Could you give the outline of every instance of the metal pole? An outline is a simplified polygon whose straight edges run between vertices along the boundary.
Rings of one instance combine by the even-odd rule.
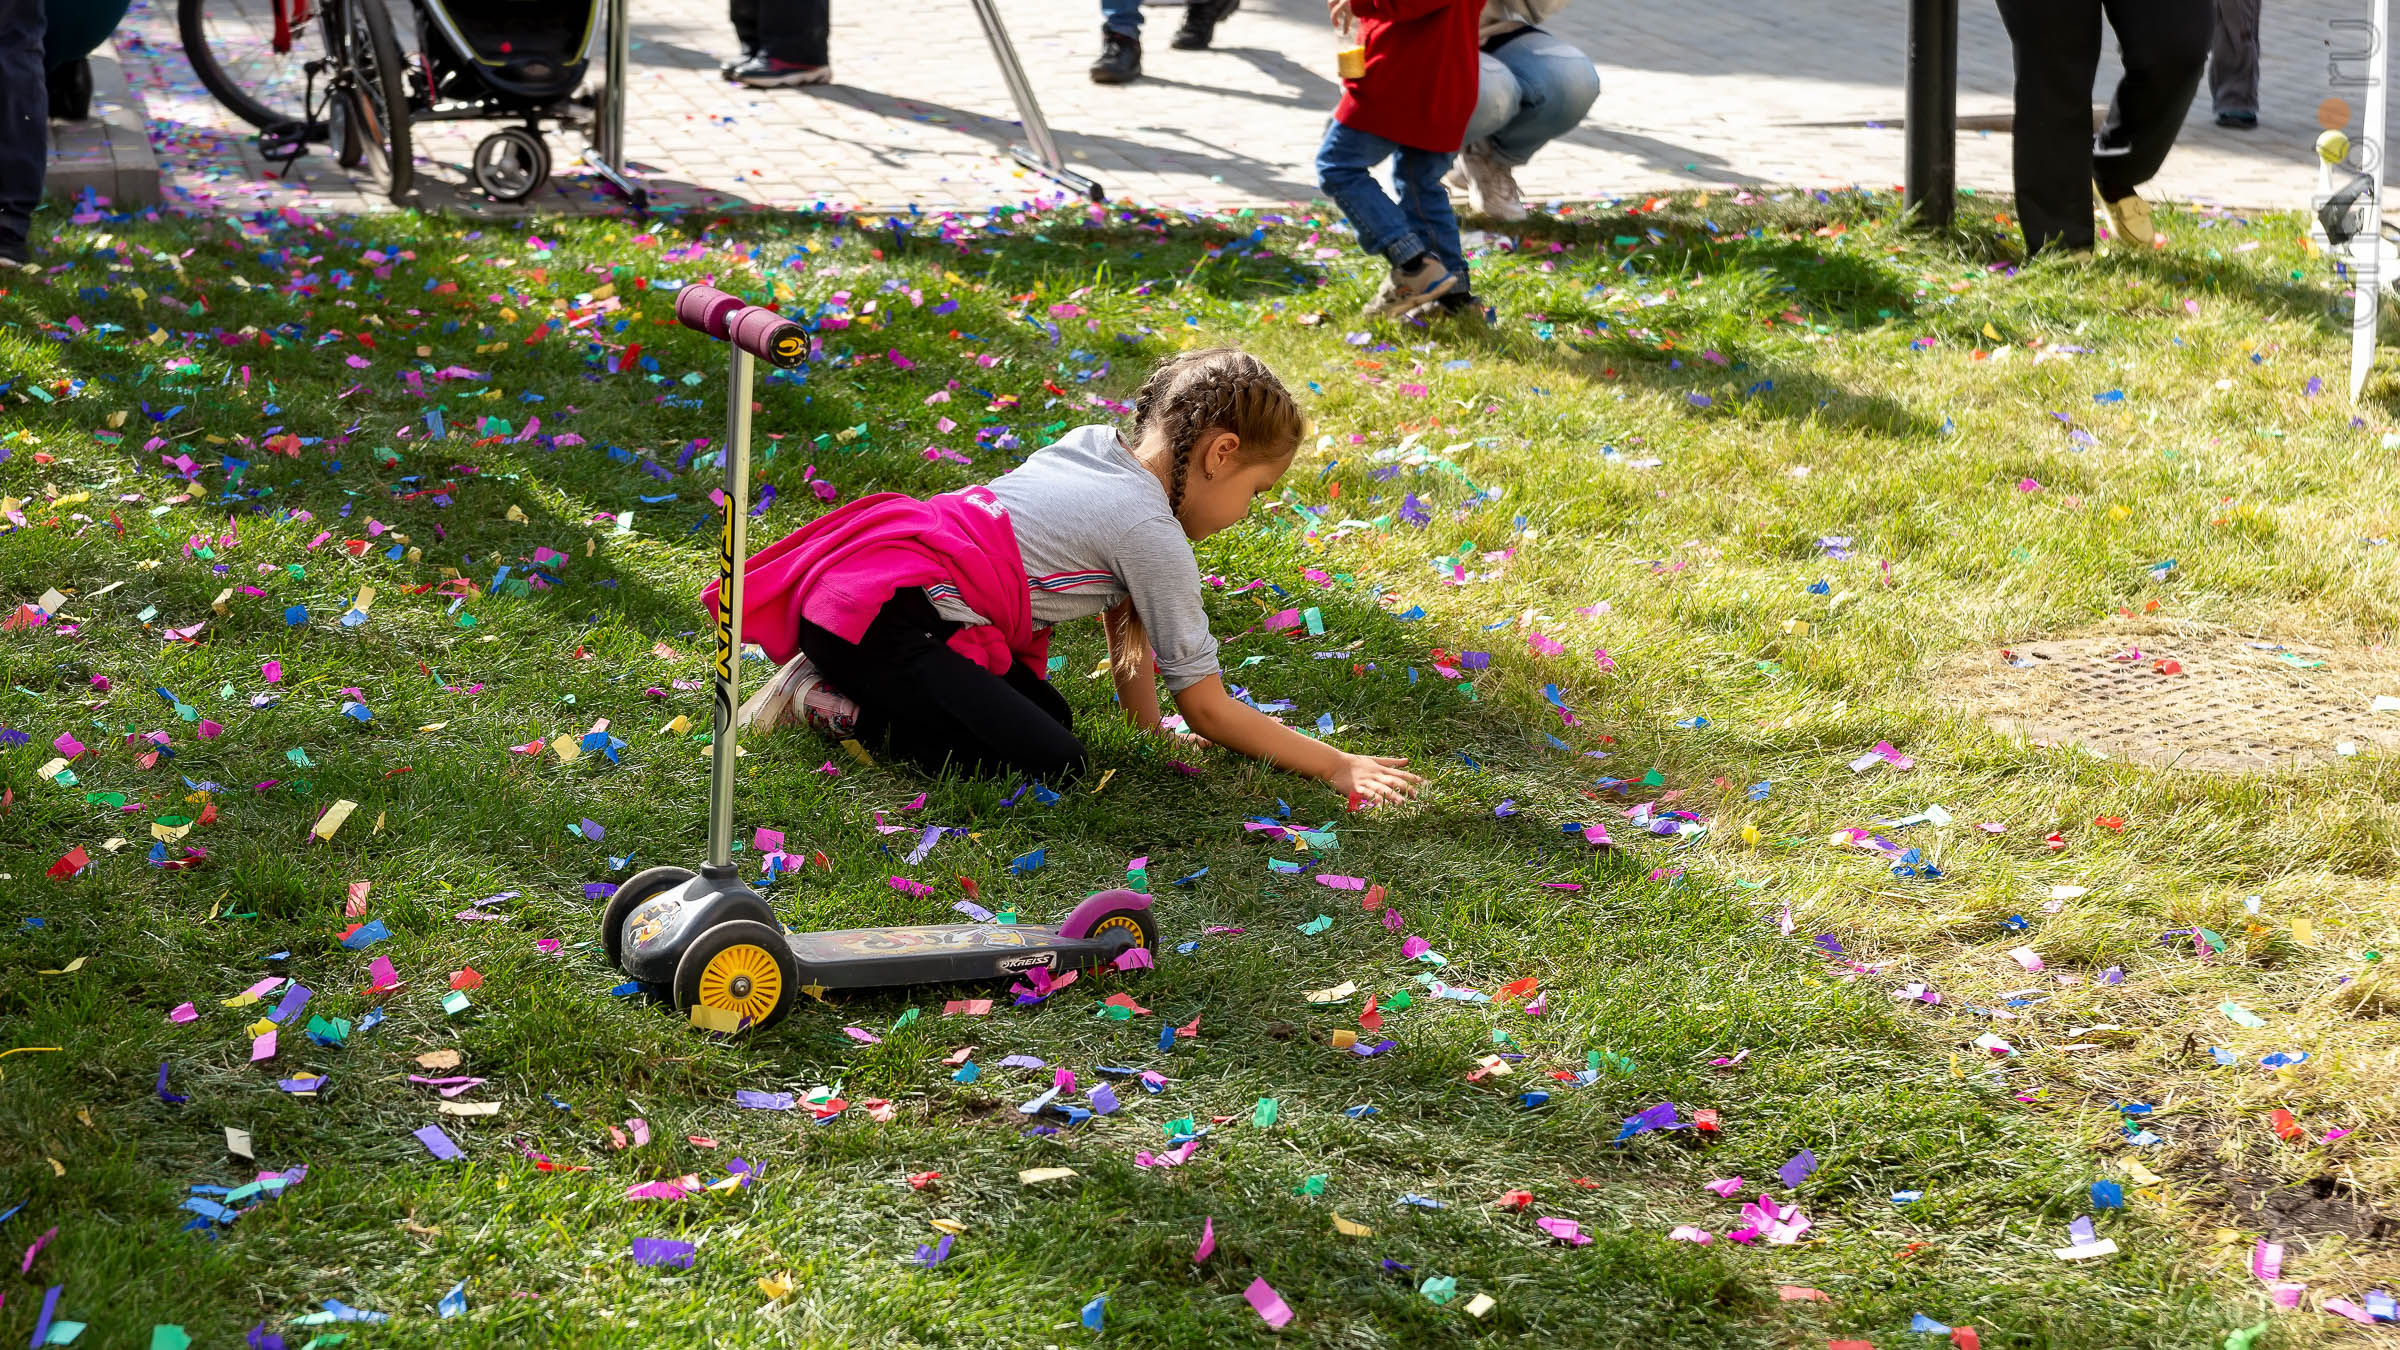
[[[630,178],[625,169],[624,131],[625,93],[629,55],[628,0],[607,0],[604,12],[605,34],[604,77],[591,140],[593,167],[603,180],[625,196],[636,211],[647,210],[647,189]]]
[[[2361,146],[2357,154],[2361,172],[2368,178],[2369,189],[2361,203],[2363,222],[2348,248],[2353,298],[2350,393],[2355,406],[2370,375],[2379,344],[2379,324],[2384,291],[2391,279],[2384,274],[2383,198],[2385,194],[2389,68],[2388,55],[2389,0],[2369,0],[2370,49],[2363,64],[2368,73]]]
[[[1009,147],[1015,160],[1094,202],[1105,202],[1104,190],[1089,177],[1067,167],[1038,104],[1033,86],[1025,73],[993,0],[970,0],[1017,109],[1029,145]]]
[[[753,355],[738,345],[732,345],[729,371],[727,431],[723,450],[723,517],[720,534],[719,611],[711,757],[708,867],[720,872],[729,868],[737,753],[735,719],[739,705],[742,634],[741,574],[746,557],[747,465],[750,434]]]
[[[1908,0],[1906,47],[1905,135],[1906,153],[1904,204],[1923,228],[1948,229],[1955,216],[1958,37],[1958,0]]]
[[[602,113],[598,147],[606,164],[612,169],[621,170],[623,161],[624,81],[626,77],[629,42],[627,27],[628,0],[609,0],[606,15],[607,35]]]

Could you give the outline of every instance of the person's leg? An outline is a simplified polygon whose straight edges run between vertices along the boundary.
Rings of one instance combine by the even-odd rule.
[[[761,52],[771,59],[796,67],[819,68],[828,66],[829,0],[762,0],[758,23],[758,35]]]
[[[46,74],[47,114],[53,120],[81,122],[89,119],[93,92],[91,69],[88,57],[79,57],[70,61],[50,66]]]
[[[2094,244],[2094,229],[2090,199],[2093,163],[2090,99],[2101,50],[2101,0],[1997,0],[2011,42],[2015,66],[2012,162],[2017,211],[2029,254],[2048,247],[2089,250]]]
[[[48,97],[44,58],[45,0],[0,0],[0,262],[22,262],[27,257],[32,215],[42,196],[46,164]]]
[[[2093,175],[2104,200],[2117,201],[2154,177],[2176,140],[2202,77],[2214,20],[2212,7],[2189,0],[2102,0],[2110,28],[2115,32],[2125,70],[2093,149]]]
[[[1333,121],[1320,147],[1316,164],[1321,188],[1336,203],[1353,227],[1362,249],[1400,266],[1431,250],[1429,243],[1410,228],[1403,212],[1375,179],[1373,172],[1399,148],[1392,142]]]
[[[1055,686],[1021,662],[1012,666],[1002,678],[1010,686],[1071,732],[1074,722],[1072,710]]]
[[[1240,0],[1191,0],[1185,7],[1185,18],[1169,45],[1180,50],[1205,50],[1210,46],[1217,25],[1238,9]]]
[[[757,54],[760,47],[760,14],[761,0],[730,0],[730,21],[744,59]]]
[[[1004,768],[1055,781],[1079,771],[1084,760],[1083,747],[1054,709],[1037,702],[1007,678],[995,676],[947,645],[947,637],[957,626],[936,616],[920,592],[903,592],[888,603],[855,645],[803,620],[798,643],[824,676],[862,708],[858,738],[869,745],[888,736],[891,751],[933,773],[951,765],[967,772]]]
[[[1457,220],[1441,176],[1448,171],[1454,155],[1402,146],[1395,160],[1394,185],[1400,195],[1399,206],[1414,232],[1422,236],[1427,246],[1457,280],[1460,289],[1465,289],[1468,273],[1462,250]]]
[[[1141,75],[1141,45],[1139,36],[1143,20],[1140,0],[1101,0],[1103,25],[1101,54],[1088,70],[1089,78],[1095,83],[1116,85],[1131,83]]]
[[[1363,310],[1367,317],[1403,314],[1462,287],[1464,276],[1444,264],[1437,244],[1412,225],[1408,214],[1375,180],[1373,169],[1402,149],[1395,143],[1336,122],[1331,122],[1317,159],[1321,188],[1338,203],[1357,235],[1364,251],[1387,258],[1392,272]],[[1431,178],[1422,186],[1440,198],[1440,212],[1449,215],[1447,192],[1438,180],[1450,157],[1442,154]]]
[[[2216,0],[2208,71],[2212,97],[2212,110],[2222,124],[2255,126],[2258,108],[2261,0]]]
[[[1473,146],[1485,140],[1513,119],[1520,112],[1521,101],[1516,79],[1509,67],[1492,53],[1478,53],[1479,73],[1477,102],[1463,137],[1464,146]]]
[[[1573,44],[1547,32],[1533,31],[1511,41],[1483,59],[1498,62],[1508,71],[1517,94],[1517,112],[1502,125],[1477,138],[1471,126],[1467,144],[1488,138],[1488,152],[1496,162],[1512,167],[1526,164],[1541,147],[1582,123],[1600,92],[1600,80],[1592,60]]]

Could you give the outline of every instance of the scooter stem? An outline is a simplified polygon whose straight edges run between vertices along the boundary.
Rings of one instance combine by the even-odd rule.
[[[739,705],[742,634],[742,575],[746,554],[747,482],[754,355],[734,343],[729,367],[727,430],[721,456],[724,472],[719,558],[719,604],[709,798],[708,863],[712,870],[729,868],[737,753],[735,719]]]

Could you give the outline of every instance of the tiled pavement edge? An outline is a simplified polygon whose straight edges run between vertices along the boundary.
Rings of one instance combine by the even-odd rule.
[[[1004,157],[1015,114],[968,5],[950,0],[912,0],[874,8],[836,0],[832,46],[837,85],[759,92],[726,85],[716,71],[732,41],[719,4],[634,0],[629,152],[662,203],[966,207],[1019,203],[1047,188]],[[1589,120],[1519,174],[1531,197],[1585,199],[1685,184],[1894,185],[1900,177],[1904,4],[1899,0],[1731,0],[1709,7],[1573,0],[1552,27],[1594,56],[1604,91]],[[1151,14],[1145,80],[1126,88],[1095,87],[1083,73],[1097,46],[1094,0],[1005,0],[1003,12],[1066,153],[1114,196],[1172,206],[1240,206],[1302,202],[1315,196],[1310,159],[1338,90],[1332,74],[1335,45],[1316,0],[1251,0],[1221,27],[1216,51],[1175,52],[1166,45],[1179,11]],[[2279,0],[2266,8],[2263,128],[2245,134],[2213,126],[2205,88],[2157,188],[2165,196],[2255,207],[2300,205],[2313,186],[2317,106],[2338,87],[2358,0]],[[241,127],[197,85],[176,41],[173,0],[138,0],[115,46],[149,119],[170,209],[239,211],[284,204],[343,211],[381,207],[319,152],[287,179],[271,178]],[[2005,126],[2010,68],[2006,38],[1989,0],[1963,0],[1960,114],[1972,124]],[[419,127],[419,205],[505,215],[464,184],[464,160],[486,125]],[[1969,189],[2007,191],[2011,141],[2005,130],[1960,132],[1960,180]],[[533,204],[547,209],[609,210],[590,177],[573,171],[580,136],[552,137],[561,175]],[[2102,102],[2116,75],[2112,42],[2096,92]]]

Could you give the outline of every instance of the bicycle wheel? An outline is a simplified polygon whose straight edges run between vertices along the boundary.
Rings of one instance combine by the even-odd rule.
[[[317,18],[307,0],[179,0],[178,27],[185,52],[203,86],[237,117],[261,129],[302,122],[306,115],[306,54]],[[285,14],[286,38],[283,51],[276,50],[277,8]]]
[[[413,185],[413,164],[405,67],[384,0],[331,0],[327,22],[340,24],[340,41],[334,45],[336,71],[330,115],[337,158],[347,167],[365,167],[370,179],[395,205],[404,204]]]

